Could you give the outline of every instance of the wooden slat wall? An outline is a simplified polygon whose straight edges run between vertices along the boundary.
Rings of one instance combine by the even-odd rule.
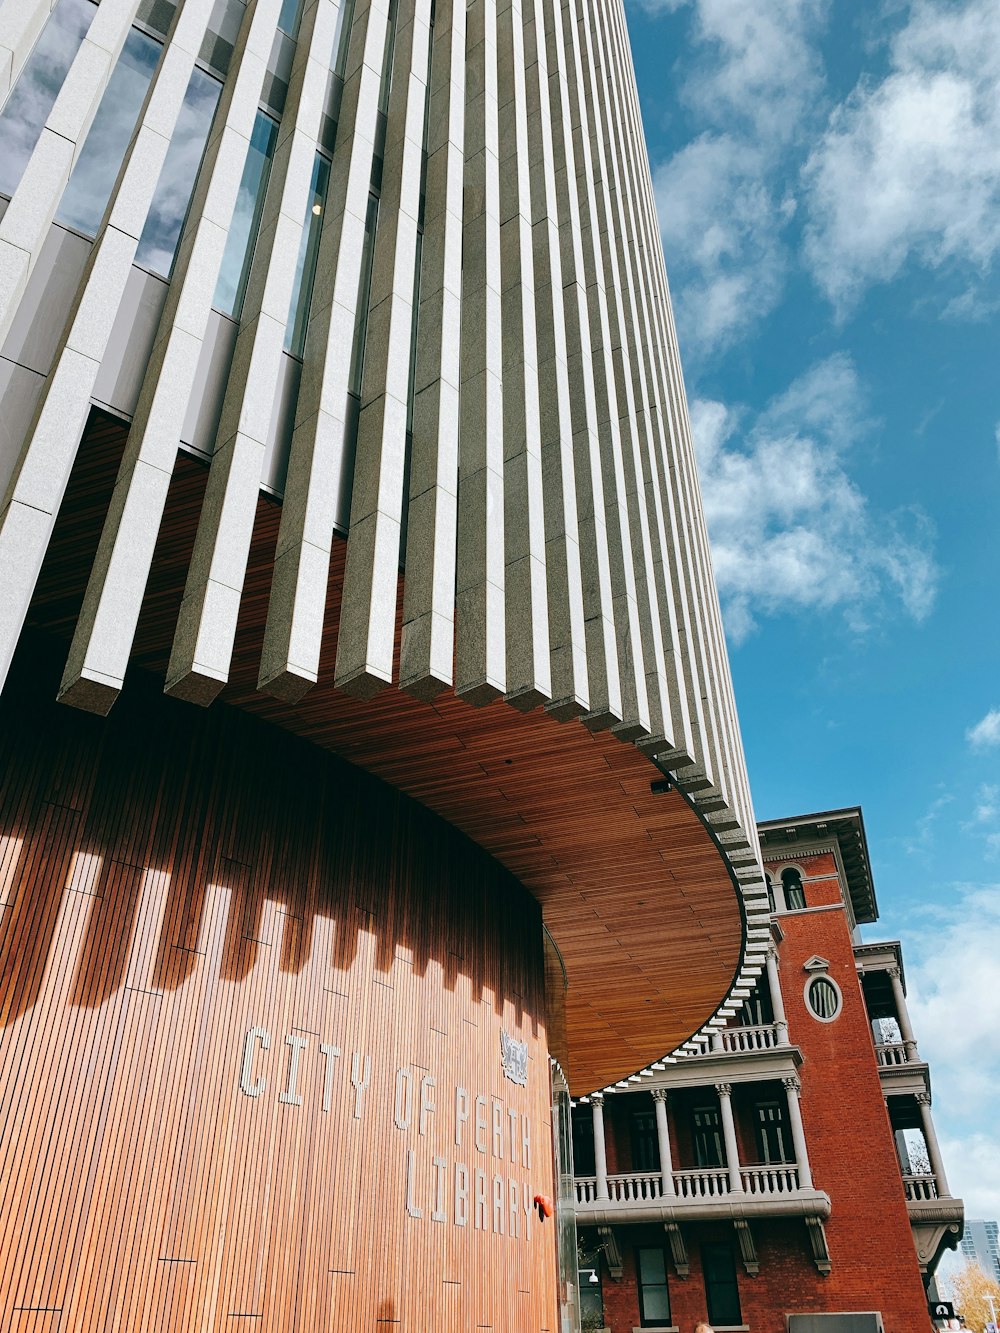
[[[50,643],[23,649],[0,709],[0,1117],[4,1130],[0,1167],[0,1328],[181,1333],[246,1326],[270,1330],[556,1330],[554,1228],[529,1210],[534,1192],[553,1194],[541,928],[538,907],[498,863],[419,805],[313,746],[224,707],[204,714],[162,696],[151,678],[132,685],[107,723],[51,703],[61,664]],[[455,1162],[490,1172],[489,1229],[454,1223]],[[417,1094],[409,1130],[394,1124],[396,1070],[435,1077],[434,1110],[420,1134]],[[475,1110],[456,1147],[456,1086],[491,1099],[490,1151],[470,1150]],[[500,1028],[529,1045],[527,1089],[502,1077]],[[269,1049],[256,1042],[249,1095],[240,1088],[245,1038],[254,1026],[268,1031]],[[304,1041],[296,1085],[303,1104],[282,1103],[292,1055],[287,1036]],[[446,1161],[445,1221],[434,1221],[436,1156]],[[492,1154],[492,1099],[503,1105],[504,1157]],[[493,1188],[498,1175],[504,1192],[504,1235],[494,1229]],[[407,1208],[407,1151],[414,1154],[417,1218]],[[530,1121],[531,1165],[523,1164],[520,1116]],[[321,1042],[340,1049],[329,1085]],[[517,1111],[517,1161],[511,1162],[509,1111]],[[361,1082],[370,1059],[370,1083],[357,1106],[352,1071]],[[510,1235],[514,1183],[518,1234]]]

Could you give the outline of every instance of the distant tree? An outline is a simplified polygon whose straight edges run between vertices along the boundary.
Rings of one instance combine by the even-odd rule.
[[[992,1318],[988,1297],[992,1297],[998,1318],[1000,1318],[1000,1284],[990,1278],[978,1263],[968,1262],[948,1279],[953,1292],[956,1312],[964,1316],[967,1327],[975,1333],[982,1333]]]
[[[911,1174],[932,1174],[930,1159],[923,1137],[918,1136],[907,1140],[907,1153],[909,1160]]]

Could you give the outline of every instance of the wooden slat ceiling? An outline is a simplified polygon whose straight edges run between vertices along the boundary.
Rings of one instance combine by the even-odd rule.
[[[634,747],[605,733],[594,735],[578,722],[558,722],[540,709],[524,715],[501,701],[476,709],[447,692],[428,704],[392,687],[365,702],[335,691],[332,684],[345,543],[337,541],[332,562],[320,682],[296,705],[286,704],[257,693],[256,682],[280,508],[260,497],[231,679],[222,699],[323,746],[401,789],[452,823],[508,867],[536,895],[567,972],[566,1022],[571,1090],[577,1097],[626,1077],[670,1052],[706,1022],[727,993],[739,966],[744,930],[738,894],[728,868],[699,819],[676,791],[652,795],[649,784],[661,775]],[[113,484],[126,427],[95,412],[74,471],[29,617],[29,624],[70,637]],[[180,454],[133,651],[132,664],[164,676],[207,473],[201,462]]]

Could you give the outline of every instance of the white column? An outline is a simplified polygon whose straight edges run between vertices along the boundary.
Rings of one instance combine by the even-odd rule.
[[[896,966],[888,969],[895,1004],[897,1020],[903,1040],[905,1044],[907,1061],[911,1062],[919,1060],[915,1036],[910,1023],[905,996],[902,985],[900,969]]]
[[[731,1103],[731,1085],[727,1083],[716,1084],[716,1090],[719,1095],[730,1193],[743,1193],[743,1188],[734,1121]]]
[[[723,1050],[723,1030],[720,1028],[714,1028],[710,1037],[710,1049],[714,1052]]]
[[[654,1089],[652,1093],[655,1111],[658,1146],[664,1196],[673,1196],[675,1193],[667,1111],[667,1094],[665,1089]]]
[[[591,1099],[593,1122],[594,1149],[595,1153],[596,1195],[597,1200],[607,1200],[609,1196],[608,1189],[606,1147],[603,1108],[604,1101],[603,1094],[595,1093]]]
[[[782,1081],[786,1091],[789,1119],[799,1179],[799,1188],[804,1189],[812,1189],[813,1185],[799,1103],[801,1083],[797,1077],[785,1077]]]
[[[936,1179],[938,1197],[950,1197],[950,1192],[934,1124],[931,1113],[931,1098],[929,1092],[916,1093],[921,1119],[921,1127],[926,1144],[931,1167]]]
[[[777,962],[777,949],[772,945],[768,950],[766,957],[766,970],[778,1045],[789,1045],[788,1027],[781,990]]]

